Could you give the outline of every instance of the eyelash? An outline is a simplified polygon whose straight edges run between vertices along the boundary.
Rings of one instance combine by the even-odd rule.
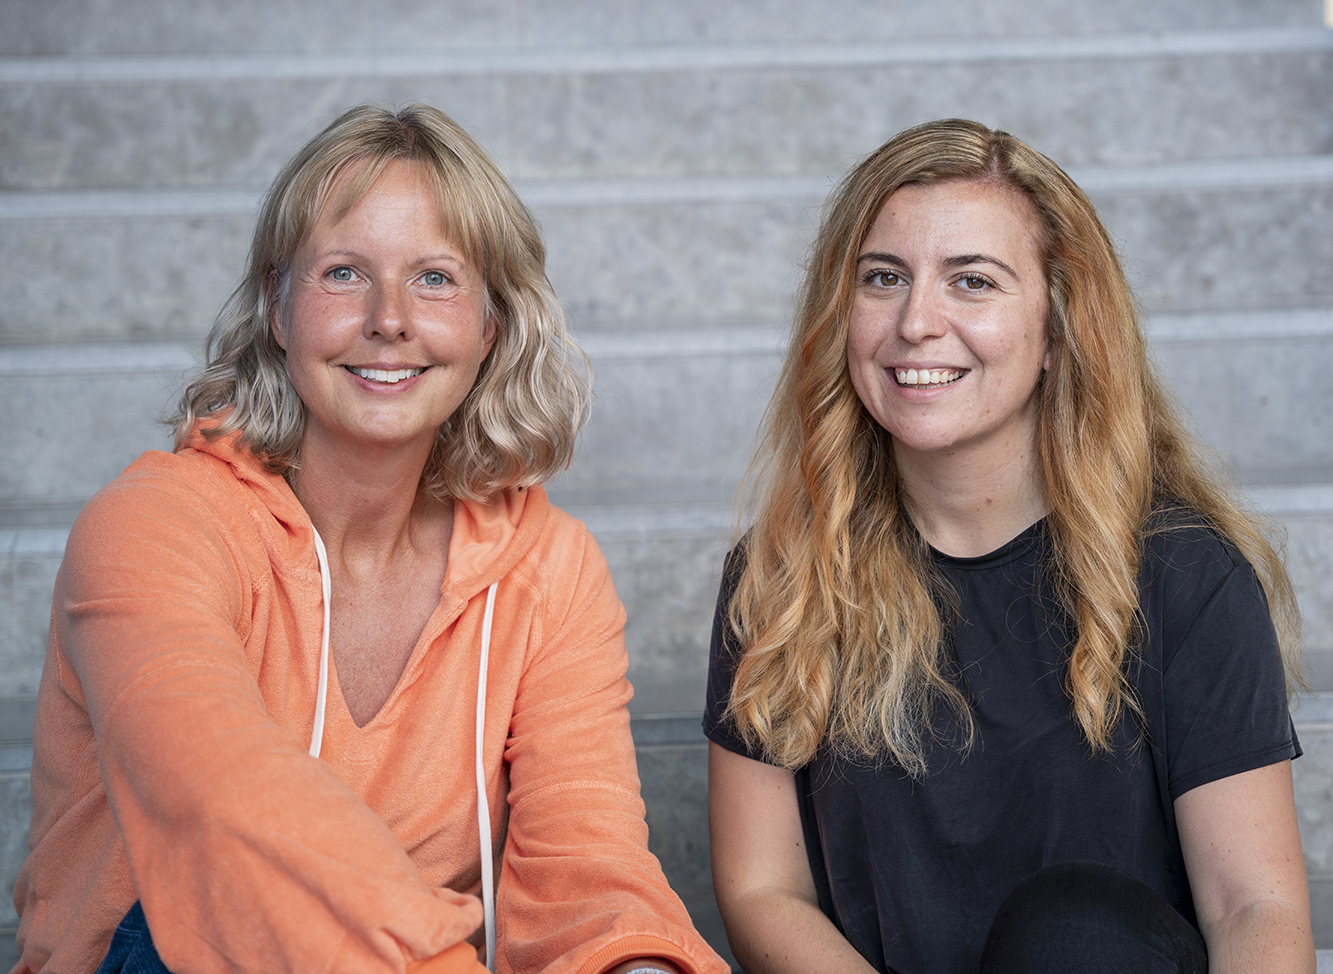
[[[953,283],[958,284],[963,284],[969,281],[980,281],[986,286],[982,288],[976,288],[962,287],[963,291],[977,292],[996,287],[995,283],[983,274],[973,272],[962,275]]]
[[[887,288],[897,286],[876,281],[877,278],[887,277],[891,277],[896,279],[898,283],[902,283],[903,279],[902,275],[892,271],[883,269],[876,269],[868,272],[863,278],[863,283],[878,287]]]
[[[877,287],[888,288],[897,286],[897,284],[889,284],[877,279],[887,278],[895,278],[897,283],[904,283],[902,275],[893,271],[882,269],[878,269],[868,272],[863,278],[863,283]],[[962,286],[961,290],[972,292],[978,292],[997,287],[993,280],[982,274],[974,272],[970,272],[959,277],[953,283],[957,285],[963,285],[971,281],[980,281],[984,286],[975,288]]]
[[[444,272],[436,270],[428,270],[418,275],[418,280],[428,287],[436,288],[443,287],[452,282],[452,278]],[[347,265],[339,265],[329,269],[326,276],[339,283],[351,283],[354,279],[359,277],[355,269]],[[431,275],[438,275],[441,280],[437,283],[430,283],[424,279]],[[354,276],[345,279],[338,276],[344,270]]]

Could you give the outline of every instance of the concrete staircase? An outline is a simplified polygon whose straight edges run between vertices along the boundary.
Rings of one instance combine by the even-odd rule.
[[[654,845],[705,934],[725,948],[707,874],[704,749],[697,721],[719,562],[736,528],[730,501],[772,384],[802,258],[831,179],[895,131],[928,118],[963,114],[1014,132],[1066,164],[1100,205],[1135,277],[1158,355],[1180,399],[1259,505],[1283,518],[1305,618],[1314,693],[1295,714],[1306,755],[1294,765],[1319,946],[1333,947],[1333,392],[1325,374],[1333,360],[1333,39],[1314,0],[1040,0],[889,5],[861,0],[681,0],[668,6],[640,0],[431,0],[261,2],[257,0],[9,0],[0,4],[0,438],[8,462],[0,470],[0,873],[8,889],[26,850],[32,709],[48,627],[50,590],[70,522],[83,502],[142,450],[169,442],[156,424],[240,269],[258,195],[295,148],[350,104],[429,101],[460,119],[495,155],[539,214],[551,252],[551,275],[597,368],[598,407],[575,464],[551,493],[588,522],[605,549],[628,610],[636,735]],[[17,924],[6,897],[0,898],[0,936]]]

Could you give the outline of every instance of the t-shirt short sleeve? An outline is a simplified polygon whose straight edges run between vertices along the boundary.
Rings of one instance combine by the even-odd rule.
[[[757,760],[766,761],[764,753],[752,751],[736,732],[734,724],[726,714],[736,670],[742,654],[728,619],[728,610],[744,566],[743,545],[738,545],[726,558],[714,620],[710,645],[708,678],[703,723],[704,734],[709,740],[730,751]]]
[[[1299,756],[1301,752],[1289,714],[1284,668],[1266,597],[1253,568],[1234,549],[1207,531],[1168,532],[1165,545],[1166,574],[1188,570],[1178,587],[1168,581],[1152,593],[1166,602],[1157,618],[1167,630],[1178,627],[1162,644],[1162,709],[1170,795],[1173,800],[1199,785]],[[1145,606],[1148,626],[1154,623],[1153,607]]]

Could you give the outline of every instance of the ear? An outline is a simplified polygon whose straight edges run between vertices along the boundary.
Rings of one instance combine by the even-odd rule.
[[[278,272],[274,270],[269,273],[266,291],[266,305],[270,330],[278,345],[285,351],[287,350],[287,332],[286,323],[279,311],[277,298]]]
[[[497,326],[494,314],[486,312],[483,331],[483,340],[485,347],[485,351],[483,355],[483,359],[488,356],[493,346],[497,332]]]

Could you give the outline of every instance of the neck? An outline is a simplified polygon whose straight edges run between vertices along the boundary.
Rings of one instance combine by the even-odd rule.
[[[984,458],[963,450],[937,456],[896,449],[895,458],[906,494],[908,510],[916,527],[929,544],[937,550],[956,557],[976,557],[997,549],[1045,516],[1047,507],[1034,436],[1031,443],[1013,445]]]
[[[289,478],[293,489],[326,545],[331,563],[336,562],[358,574],[388,563],[404,548],[439,544],[441,531],[447,546],[447,533],[452,524],[452,505],[421,493],[419,487],[431,444],[411,448],[365,448],[354,451],[333,450],[308,433],[302,445],[300,466]]]

